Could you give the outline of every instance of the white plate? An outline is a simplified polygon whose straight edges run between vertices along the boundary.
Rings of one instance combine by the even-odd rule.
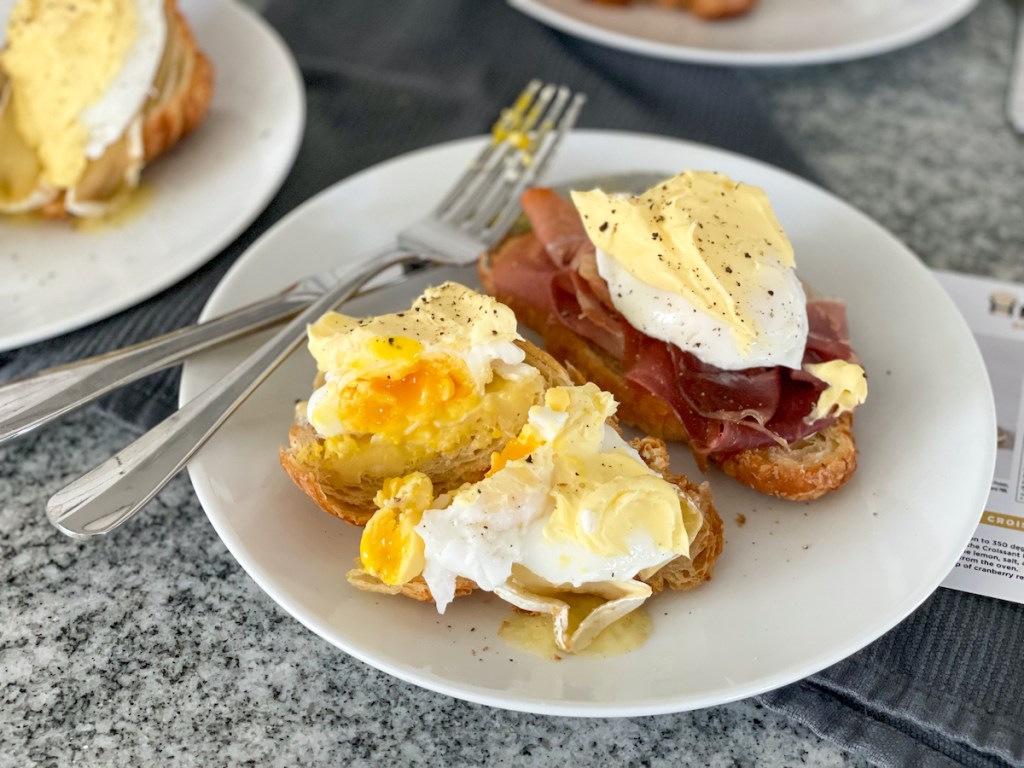
[[[910,45],[939,32],[962,18],[977,4],[977,0],[761,0],[746,16],[722,21],[703,21],[684,11],[657,7],[641,1],[630,7],[609,6],[587,0],[508,0],[510,5],[552,27],[587,40],[647,56],[711,64],[751,66],[813,64],[867,57]]]
[[[0,218],[0,350],[15,348],[77,328],[136,304],[180,280],[218,253],[254,220],[280,186],[293,163],[301,139],[305,116],[304,87],[293,57],[275,31],[255,13],[231,0],[187,0],[179,5],[188,16],[199,45],[215,67],[215,90],[209,113],[195,133],[143,172],[143,184],[150,192],[145,208],[123,223],[91,231],[77,230],[66,222],[14,221]],[[11,0],[0,0],[0,25],[6,17]]]
[[[622,716],[678,711],[739,699],[802,678],[849,655],[894,626],[930,594],[954,564],[976,526],[992,475],[995,447],[994,407],[987,376],[972,335],[937,281],[905,247],[865,216],[804,180],[746,158],[675,139],[583,130],[569,137],[549,175],[551,182],[624,171],[717,169],[767,189],[797,251],[802,275],[819,290],[847,298],[853,338],[871,378],[871,395],[856,419],[861,465],[846,489],[811,505],[778,502],[744,489],[718,472],[711,476],[717,504],[725,521],[727,542],[713,580],[694,592],[662,594],[646,605],[656,627],[644,648],[616,658],[549,661],[510,648],[496,634],[509,608],[485,593],[458,600],[440,617],[431,605],[359,592],[348,586],[343,575],[357,557],[358,531],[315,508],[278,467],[277,447],[285,442],[294,401],[309,394],[315,367],[304,350],[285,362],[188,466],[197,494],[217,532],[242,566],[273,599],[311,630],[360,660],[417,685],[488,705],[562,715]],[[387,244],[392,234],[433,203],[479,144],[468,139],[413,153],[360,173],[320,194],[275,226],[236,263],[211,298],[204,316],[220,313],[291,282],[296,277]],[[185,368],[180,398],[187,401],[230,368],[255,340],[189,361]],[[422,281],[373,294],[348,307],[351,312],[391,311],[406,307]],[[700,477],[686,451],[677,450],[673,466]],[[472,269],[456,272],[465,283],[476,285]],[[420,279],[437,281],[446,276],[435,272]]]

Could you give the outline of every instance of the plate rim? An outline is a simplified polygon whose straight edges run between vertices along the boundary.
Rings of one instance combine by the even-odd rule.
[[[538,714],[578,717],[624,717],[666,714],[723,704],[756,695],[800,680],[852,655],[895,627],[921,605],[941,585],[941,578],[933,582],[929,589],[905,595],[885,623],[849,639],[840,647],[825,650],[813,658],[780,673],[776,671],[769,682],[735,687],[728,695],[708,694],[702,697],[692,697],[684,704],[663,697],[631,702],[626,707],[602,701],[554,701],[541,697],[499,695],[492,689],[468,687],[460,683],[449,683],[436,677],[425,680],[423,676],[375,657],[356,646],[347,645],[335,638],[322,618],[302,615],[289,598],[262,577],[257,567],[238,551],[244,544],[210,508],[203,477],[190,465],[189,474],[204,511],[223,543],[246,572],[274,602],[305,627],[338,649],[372,667],[418,687],[487,706]],[[311,209],[316,209],[337,187],[354,182],[389,166],[404,163],[414,156],[484,141],[487,137],[475,136],[424,147],[385,161],[339,181],[308,200],[278,222],[250,247],[223,278],[203,309],[203,319],[220,310],[226,310],[231,306],[218,307],[225,292],[230,292],[236,269],[244,273],[249,259],[258,260],[258,246]],[[700,143],[655,134],[605,130],[577,130],[576,134],[607,140],[660,140],[681,147],[712,151],[717,154],[731,156],[787,176],[829,198],[857,217],[859,225],[874,228],[911,258],[910,262],[923,278],[938,284],[938,280],[911,250],[878,222],[831,192],[793,173],[760,160]],[[183,373],[180,400],[184,402],[195,395],[197,383],[191,380],[188,362]],[[973,337],[951,298],[942,290],[943,302],[954,312],[973,342]],[[967,544],[976,526],[976,520],[968,522],[965,515],[963,545]],[[995,425],[995,409],[989,385],[987,405],[988,420]],[[989,492],[986,484],[975,492],[980,511]],[[975,343],[972,350],[987,381],[987,374]],[[993,443],[986,462],[994,467],[995,451]],[[951,556],[943,573],[954,566],[958,556]]]
[[[898,31],[874,40],[837,46],[813,48],[791,52],[749,52],[678,45],[651,40],[584,22],[547,5],[543,0],[506,0],[510,6],[544,24],[569,35],[601,45],[643,56],[690,63],[745,67],[773,67],[817,65],[849,61],[876,56],[916,44],[933,36],[958,23],[977,7],[979,0],[950,0],[945,13],[908,30]]]
[[[217,0],[227,14],[236,14],[234,22],[242,20],[269,46],[285,65],[285,77],[291,84],[292,95],[297,101],[295,110],[284,113],[289,120],[284,138],[288,141],[287,152],[273,178],[249,210],[241,210],[231,226],[218,229],[215,237],[211,237],[201,255],[184,261],[172,261],[165,272],[139,290],[114,297],[99,305],[84,308],[72,316],[33,326],[14,333],[0,334],[0,352],[9,351],[50,339],[80,329],[142,303],[186,278],[211,260],[248,228],[267,207],[284,183],[294,166],[302,141],[306,120],[306,96],[301,72],[291,51],[275,28],[253,9],[237,0]],[[214,14],[216,10],[208,9],[203,14]]]

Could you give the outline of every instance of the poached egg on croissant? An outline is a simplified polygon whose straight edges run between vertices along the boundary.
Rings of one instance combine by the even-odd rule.
[[[721,173],[686,171],[634,196],[609,195],[599,190],[571,193],[588,235],[597,248],[597,269],[608,284],[613,304],[634,327],[651,337],[666,341],[719,368],[729,370],[778,365],[799,369],[808,332],[805,294],[796,273],[793,249],[762,189],[733,181]]]
[[[597,272],[606,281],[612,304],[632,326],[649,337],[665,341],[726,372],[777,366],[806,371],[829,385],[808,420],[850,412],[867,398],[865,370],[858,363],[835,359],[826,365],[803,365],[809,330],[807,297],[796,271],[795,253],[763,189],[733,180],[722,173],[687,170],[635,196],[611,195],[598,189],[571,193],[587,234],[596,247]]]
[[[634,577],[648,575],[678,557],[685,557],[704,519],[696,506],[653,470],[639,456],[606,421],[615,413],[614,399],[591,384],[575,387],[553,387],[546,392],[544,406],[534,406],[521,433],[494,456],[486,478],[434,499],[430,482],[421,472],[388,481],[377,497],[378,511],[369,521],[361,539],[359,577],[368,573],[388,585],[400,585],[422,574],[439,611],[443,613],[455,595],[457,578],[466,579],[520,608],[553,615],[556,645],[565,652],[584,648],[603,628],[638,607],[653,593],[650,587]],[[592,594],[602,598],[579,623],[570,627],[565,594]]]
[[[308,347],[317,363],[320,383],[309,398],[304,416],[322,440],[308,449],[318,451],[317,462],[344,463],[346,476],[405,474],[408,467],[450,451],[467,451],[477,444],[488,445],[498,436],[513,437],[525,420],[528,408],[540,399],[545,384],[539,371],[526,363],[513,312],[495,300],[454,282],[427,289],[406,311],[359,319],[331,311],[308,328]]]

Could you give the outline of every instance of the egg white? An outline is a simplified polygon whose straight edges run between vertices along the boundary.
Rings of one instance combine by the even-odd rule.
[[[759,272],[759,284],[755,290],[747,289],[738,299],[745,302],[745,315],[757,323],[757,333],[749,348],[743,349],[722,322],[696,307],[682,295],[653,287],[630,274],[617,260],[598,249],[596,255],[598,273],[607,282],[613,305],[633,327],[650,337],[664,341],[692,354],[705,363],[727,371],[766,366],[781,366],[796,369],[801,367],[808,331],[805,291],[795,272],[776,259],[766,258]]]
[[[457,575],[473,580],[482,589],[494,592],[508,582],[517,564],[551,585],[571,584],[574,588],[589,584],[629,581],[642,571],[659,567],[679,554],[657,546],[649,532],[637,528],[627,542],[627,552],[604,556],[575,541],[553,540],[543,532],[554,507],[549,491],[553,485],[554,457],[550,444],[533,451],[529,462],[522,460],[510,462],[500,471],[474,485],[457,492],[446,507],[426,510],[416,530],[424,543],[425,566],[423,575],[441,613],[453,598]],[[558,432],[567,414],[536,408],[530,419],[543,432]],[[640,463],[643,459],[610,427],[605,425],[601,452],[626,451]]]
[[[92,160],[100,158],[109,146],[118,140],[141,111],[151,93],[167,40],[167,24],[163,0],[135,0],[138,25],[135,38],[113,80],[99,99],[81,113],[79,120],[89,133],[85,151],[86,157]]]

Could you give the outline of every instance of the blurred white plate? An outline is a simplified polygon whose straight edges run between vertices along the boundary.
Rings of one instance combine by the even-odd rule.
[[[510,5],[556,29],[593,42],[647,56],[711,64],[749,66],[813,64],[853,59],[879,54],[916,43],[952,25],[976,6],[976,0],[761,0],[750,13],[736,19],[705,22],[682,10],[661,8],[642,1],[626,7],[604,5],[590,0],[508,0]]]
[[[197,130],[143,172],[144,205],[120,224],[102,225],[93,231],[73,227],[70,223],[0,218],[0,350],[11,349],[63,333],[123,310],[174,284],[213,257],[252,222],[277,191],[294,162],[305,120],[304,86],[293,57],[275,31],[255,13],[231,0],[188,0],[181,3],[201,48],[215,68],[215,90],[209,113]],[[11,0],[0,0],[0,32],[4,27]]]
[[[623,716],[693,709],[741,698],[800,679],[853,653],[898,623],[929,595],[953,566],[977,524],[992,475],[995,450],[994,406],[984,366],[970,331],[944,291],[917,258],[876,223],[821,189],[783,171],[719,150],[666,138],[582,130],[569,137],[548,177],[554,183],[602,174],[655,170],[668,174],[687,167],[719,170],[767,189],[797,251],[801,273],[817,290],[847,298],[853,340],[871,378],[870,397],[856,417],[861,466],[845,489],[813,504],[786,503],[758,495],[716,472],[710,476],[728,540],[712,581],[693,592],[661,594],[647,604],[655,630],[643,649],[616,658],[547,661],[507,646],[496,633],[511,609],[486,593],[458,600],[440,617],[430,604],[360,592],[347,586],[345,575],[357,556],[359,531],[317,509],[290,481],[277,463],[278,446],[285,443],[294,401],[309,395],[315,368],[305,350],[291,357],[222,428],[189,466],[192,482],[213,525],[236,559],[268,594],[308,628],[353,656],[416,685],[485,704],[549,714]],[[474,152],[479,140],[465,140],[406,155],[349,178],[308,202],[273,228],[236,263],[211,298],[204,315],[210,317],[284,286],[296,278],[386,245],[395,232],[433,204]],[[180,399],[187,401],[227,371],[257,341],[251,338],[186,363]],[[453,274],[429,271],[413,282],[378,292],[347,306],[350,313],[372,313],[404,309],[426,283]],[[699,478],[687,451],[676,449],[673,467]],[[473,269],[453,273],[467,285],[477,285]]]

